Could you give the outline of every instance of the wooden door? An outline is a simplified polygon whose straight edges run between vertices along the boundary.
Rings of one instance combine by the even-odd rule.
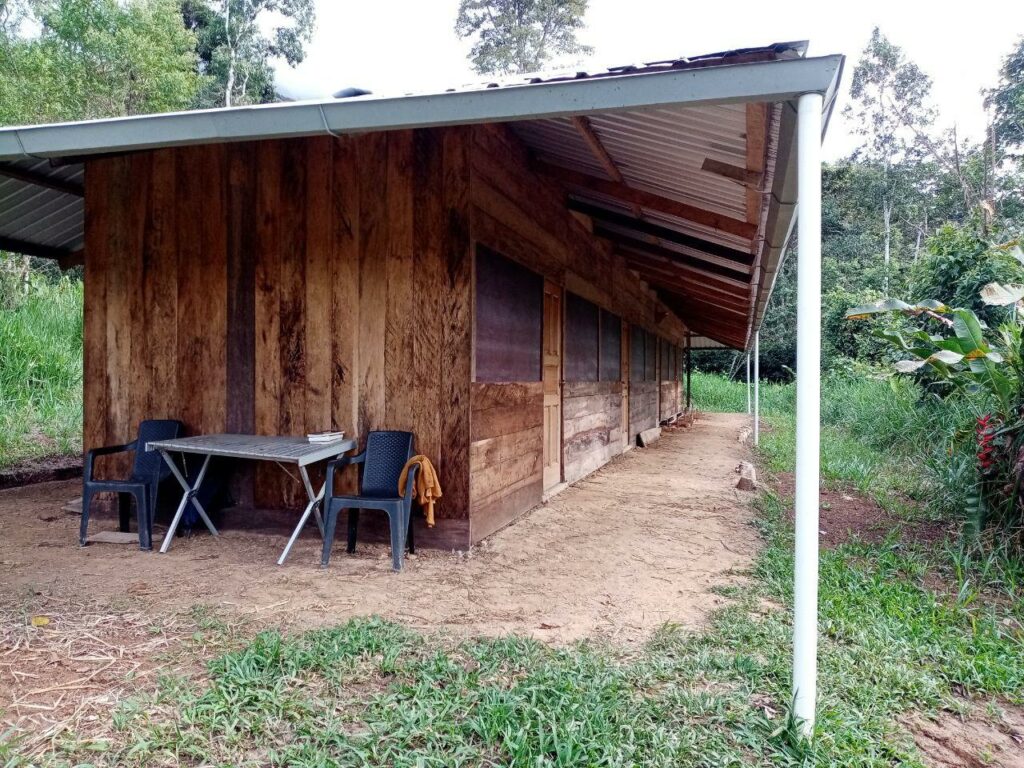
[[[630,328],[624,321],[621,326],[621,348],[620,363],[622,391],[621,404],[622,442],[624,450],[631,445],[631,437],[629,419],[630,363]]]
[[[543,343],[543,368],[542,373],[544,400],[543,482],[545,491],[560,483],[562,476],[561,416],[562,388],[561,380],[562,370],[562,292],[560,287],[547,281],[544,290]]]

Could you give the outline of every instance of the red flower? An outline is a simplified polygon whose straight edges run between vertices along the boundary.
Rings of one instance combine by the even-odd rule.
[[[977,459],[981,472],[988,472],[995,464],[995,455],[994,433],[996,426],[990,414],[977,418],[976,427]]]

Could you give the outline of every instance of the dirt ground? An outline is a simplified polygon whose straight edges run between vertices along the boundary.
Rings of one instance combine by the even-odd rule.
[[[141,552],[131,545],[94,544],[81,550],[76,543],[79,518],[60,509],[80,491],[75,481],[56,482],[0,492],[0,600],[10,605],[30,593],[53,600],[119,602],[170,609],[202,604],[258,616],[268,624],[298,627],[339,622],[356,615],[377,614],[423,629],[449,628],[470,633],[526,633],[557,643],[601,635],[620,642],[637,642],[666,620],[697,628],[720,600],[709,588],[729,582],[751,562],[759,541],[750,524],[749,496],[734,489],[736,465],[748,452],[736,439],[745,415],[709,415],[688,428],[669,430],[654,447],[627,453],[473,549],[463,554],[422,550],[400,575],[391,572],[387,546],[361,544],[356,556],[346,556],[342,540],[326,572],[318,568],[319,538],[311,524],[283,568],[274,564],[286,540],[286,530],[225,530],[218,541],[204,534],[175,541],[168,555]],[[102,519],[99,524],[114,528],[116,522]]]

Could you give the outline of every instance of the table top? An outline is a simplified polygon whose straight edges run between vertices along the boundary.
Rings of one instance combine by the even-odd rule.
[[[256,460],[273,461],[303,466],[327,459],[332,459],[355,448],[356,441],[348,437],[328,443],[311,443],[306,437],[290,436],[266,436],[235,434],[212,434],[149,442],[145,445],[147,451],[160,450]]]

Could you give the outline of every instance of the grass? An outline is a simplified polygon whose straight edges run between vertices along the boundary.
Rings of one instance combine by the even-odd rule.
[[[667,623],[643,648],[630,650],[594,641],[558,649],[521,637],[461,640],[440,633],[422,634],[376,618],[356,619],[336,627],[292,634],[269,631],[252,637],[210,611],[197,611],[193,653],[207,659],[204,673],[170,675],[117,706],[109,736],[84,743],[70,734],[48,758],[51,765],[428,766],[923,766],[912,740],[898,719],[905,715],[988,703],[1024,705],[1024,605],[1021,574],[993,555],[986,564],[954,542],[936,550],[907,545],[895,533],[881,545],[851,541],[821,554],[820,712],[814,743],[802,742],[788,720],[792,535],[784,500],[765,492],[757,503],[757,522],[765,542],[746,586],[721,590],[726,604],[698,634]],[[929,483],[921,462],[913,463],[913,395],[879,383],[830,382],[826,387],[823,456],[829,482],[859,484],[903,513],[912,510],[906,496]],[[766,386],[763,461],[787,472],[792,448],[792,388]],[[696,405],[745,410],[744,388],[697,374],[694,378]],[[0,759],[10,766],[29,764],[17,755],[17,743],[0,738]],[[946,579],[951,588],[934,590],[937,579]],[[902,429],[908,440],[894,440],[894,428]]]
[[[35,275],[26,288],[14,281],[0,266],[0,468],[31,458],[52,454],[68,454],[81,452],[82,408],[82,285],[80,280],[69,278],[47,279]]]

